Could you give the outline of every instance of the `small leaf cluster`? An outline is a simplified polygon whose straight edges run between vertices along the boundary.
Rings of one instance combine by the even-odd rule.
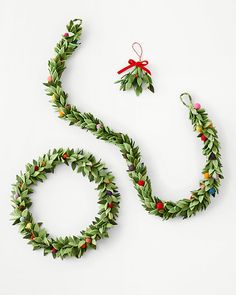
[[[134,89],[135,92],[138,97],[141,93],[142,93],[143,89],[148,89],[152,92],[154,93],[154,87],[153,85],[151,76],[145,71],[142,69],[136,66],[135,67],[131,72],[130,72],[121,77],[122,78],[114,83],[120,83],[120,90],[126,91],[130,89]]]
[[[89,249],[96,249],[97,241],[104,237],[108,237],[108,229],[115,225],[119,207],[119,194],[116,186],[114,182],[114,176],[109,172],[101,161],[96,161],[94,156],[81,150],[65,149],[60,148],[47,153],[37,160],[33,160],[33,163],[26,165],[26,172],[16,176],[16,182],[13,186],[12,193],[12,203],[14,210],[12,213],[13,224],[18,224],[21,232],[25,239],[28,239],[34,250],[39,249],[43,249],[45,255],[51,252],[54,258],[58,257],[63,258],[70,256],[80,257]],[[57,165],[62,163],[71,166],[73,170],[84,175],[91,181],[96,182],[98,193],[98,202],[100,209],[92,224],[82,231],[80,236],[70,236],[55,238],[51,237],[43,227],[41,222],[35,222],[30,209],[32,203],[31,194],[34,192],[32,186],[37,184],[37,182],[43,182],[47,177],[47,173],[53,173]]]

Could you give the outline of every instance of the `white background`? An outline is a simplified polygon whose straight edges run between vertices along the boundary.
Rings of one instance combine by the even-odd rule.
[[[0,48],[1,110],[0,121],[1,135],[0,158],[0,237],[0,294],[58,294],[155,294],[235,294],[236,248],[235,153],[236,146],[235,131],[236,18],[236,2],[232,0],[145,0],[55,1],[25,1],[1,0],[0,19],[1,44]],[[113,172],[121,194],[121,206],[117,226],[110,230],[110,238],[99,242],[97,251],[90,251],[80,259],[54,260],[50,255],[44,258],[41,251],[33,251],[10,221],[10,191],[16,175],[27,164],[53,147],[84,148],[102,159]],[[82,46],[67,63],[67,69],[63,77],[63,84],[70,96],[70,103],[77,105],[80,110],[91,112],[117,131],[128,133],[140,147],[143,159],[147,166],[155,193],[166,199],[176,200],[189,195],[190,190],[197,187],[204,161],[201,151],[202,145],[193,133],[187,110],[179,101],[180,93],[187,91],[205,107],[218,130],[221,143],[225,177],[220,192],[206,211],[188,220],[177,219],[164,222],[159,218],[150,215],[143,209],[126,172],[127,167],[117,147],[98,140],[91,134],[58,119],[48,101],[42,83],[47,79],[47,60],[53,56],[53,48],[65,29],[66,22],[76,17],[83,18]],[[90,223],[98,210],[96,190],[88,181],[62,165],[45,183],[38,186],[34,194],[32,211],[37,221],[43,221],[45,226],[52,235],[75,235]],[[118,78],[116,71],[127,64],[128,58],[135,58],[130,45],[135,41],[141,42],[144,49],[144,58],[149,60],[156,91],[154,95],[146,91],[138,99],[133,92],[121,93],[113,82]]]

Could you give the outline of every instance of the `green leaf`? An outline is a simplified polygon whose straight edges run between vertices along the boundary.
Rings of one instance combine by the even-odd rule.
[[[150,84],[148,88],[150,91],[154,93],[155,92],[154,88],[152,84]]]
[[[131,83],[130,81],[126,84],[125,89],[128,90],[132,87],[132,82]]]
[[[138,85],[141,86],[142,84],[142,78],[138,77],[137,80]]]

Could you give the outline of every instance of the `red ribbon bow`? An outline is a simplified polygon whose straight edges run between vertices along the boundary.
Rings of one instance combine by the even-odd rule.
[[[131,68],[135,66],[139,68],[140,68],[145,71],[150,75],[151,75],[151,71],[147,68],[144,66],[148,65],[148,61],[146,60],[141,61],[137,61],[137,62],[132,59],[129,59],[128,64],[129,62],[129,65],[123,68],[116,73],[120,74]]]

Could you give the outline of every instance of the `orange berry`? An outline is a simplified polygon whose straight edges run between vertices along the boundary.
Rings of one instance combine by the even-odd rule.
[[[210,176],[208,172],[204,173],[203,175],[205,179],[209,179]]]
[[[66,153],[64,153],[62,157],[64,158],[62,159],[66,159],[70,156]]]

